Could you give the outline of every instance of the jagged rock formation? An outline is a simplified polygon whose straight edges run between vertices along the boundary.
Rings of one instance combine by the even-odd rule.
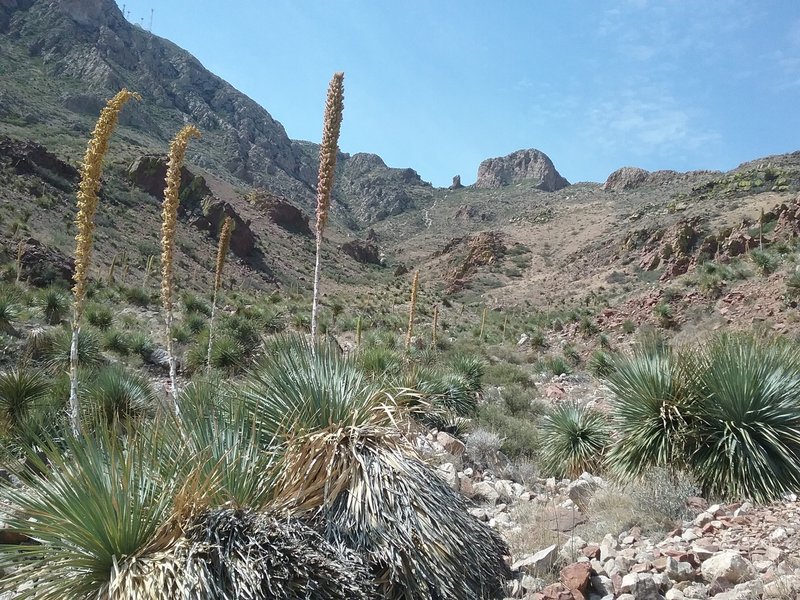
[[[452,184],[450,185],[448,189],[452,190],[456,190],[460,189],[464,187],[461,182],[461,178],[460,175],[455,175],[452,180]]]
[[[381,157],[367,153],[358,153],[351,156],[345,156],[342,165],[337,175],[338,180],[335,186],[336,195],[349,205],[351,216],[360,224],[369,224],[406,211],[415,206],[417,200],[430,195],[431,186],[422,180],[416,171],[410,168],[400,169],[387,167]]]
[[[495,264],[503,258],[507,250],[502,234],[495,231],[484,231],[472,236],[451,239],[437,255],[451,255],[450,266],[445,276],[448,285],[446,293],[453,293],[463,288],[471,276],[475,274],[480,267]]]
[[[673,170],[660,170],[652,172],[636,167],[623,167],[611,173],[604,184],[602,189],[606,191],[621,191],[635,189],[645,185],[659,185],[670,184],[708,175],[715,175],[719,172],[698,170],[681,173]]]
[[[568,181],[559,174],[549,157],[539,150],[531,149],[517,151],[504,157],[484,160],[479,167],[475,187],[484,188],[496,188],[526,180],[532,180],[538,188],[544,191],[555,191],[569,185]]]
[[[257,241],[256,235],[250,227],[250,223],[242,218],[231,205],[216,198],[202,176],[196,175],[184,165],[181,170],[181,181],[179,214],[200,229],[211,232],[214,237],[218,235],[225,217],[230,216],[235,223],[230,243],[231,252],[242,258],[251,258],[255,250]],[[163,202],[164,189],[167,166],[165,157],[159,156],[147,155],[138,158],[128,169],[128,179],[135,185]]]

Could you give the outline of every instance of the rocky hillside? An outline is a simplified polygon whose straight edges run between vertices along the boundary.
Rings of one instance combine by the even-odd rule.
[[[0,117],[25,124],[39,124],[61,131],[65,122],[72,125],[73,135],[84,128],[73,126],[76,115],[94,119],[107,98],[124,86],[140,92],[144,102],[128,109],[121,122],[145,136],[144,143],[153,149],[164,146],[182,122],[194,122],[205,134],[189,156],[192,163],[234,183],[260,187],[288,197],[306,210],[312,206],[317,174],[317,146],[291,140],[284,129],[265,109],[202,66],[193,56],[173,44],[127,22],[113,0],[67,0],[55,3],[42,0],[16,0],[0,3],[0,30],[3,34],[4,73],[12,75],[14,83],[0,95]],[[412,169],[389,169],[379,157],[341,155],[343,175],[333,197],[345,224],[360,227],[413,206],[415,197],[430,188]],[[32,96],[24,75],[29,71],[41,71],[48,82]]]

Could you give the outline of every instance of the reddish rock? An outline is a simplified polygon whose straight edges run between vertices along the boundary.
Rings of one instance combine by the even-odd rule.
[[[582,549],[583,555],[591,560],[592,559],[600,559],[600,547],[597,545],[588,545]]]
[[[563,568],[560,574],[560,580],[563,586],[573,592],[578,591],[581,595],[585,595],[590,583],[591,571],[591,565],[588,563],[574,563]]]
[[[538,593],[533,597],[537,597],[541,600],[584,600],[584,596],[579,592],[576,593],[570,590],[560,583],[555,583],[544,588],[539,595]]]

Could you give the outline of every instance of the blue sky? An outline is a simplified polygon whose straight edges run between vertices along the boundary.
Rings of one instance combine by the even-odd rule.
[[[800,149],[800,0],[539,0],[402,0],[230,0],[223,2],[188,0],[117,0],[129,13],[130,21],[147,25],[154,7],[153,32],[187,49],[207,67],[264,106],[294,139],[319,140],[325,90],[333,71],[345,71],[345,113],[339,147],[346,152],[375,152],[391,166],[413,168],[436,186],[449,185],[452,175],[461,174],[463,183],[473,183],[480,161],[522,148],[538,148],[550,156],[561,173],[571,181],[603,181],[613,169],[629,165],[651,169],[729,169],[746,160]]]

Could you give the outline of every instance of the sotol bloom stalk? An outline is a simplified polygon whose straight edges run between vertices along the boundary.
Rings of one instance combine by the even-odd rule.
[[[172,340],[174,271],[173,266],[176,228],[182,165],[190,138],[200,136],[199,130],[190,124],[182,128],[171,142],[170,147],[162,214],[161,244],[162,248],[162,272],[161,295],[165,316],[168,355],[174,412],[178,414],[176,375],[176,361],[173,350]]]
[[[338,142],[343,112],[343,83],[344,73],[335,73],[329,85],[324,116],[323,132],[319,158],[319,171],[317,191],[316,224],[316,254],[312,302],[311,325],[311,336],[312,342],[316,340],[319,284],[322,237],[329,213],[330,197],[333,185],[338,148]]]
[[[408,326],[405,347],[407,351],[410,347],[413,331],[413,325],[418,292],[419,280],[419,272],[416,270],[412,283]]]
[[[69,413],[72,432],[77,436],[80,432],[77,370],[78,366],[78,341],[80,330],[80,324],[86,291],[93,239],[94,219],[99,199],[103,159],[108,150],[109,140],[117,124],[119,112],[130,99],[142,99],[137,93],[123,89],[112,98],[102,110],[88,144],[81,170],[81,178],[77,195],[77,206],[78,210],[75,222],[77,230],[74,279],[74,294],[71,347],[70,352],[70,404]]]
[[[227,254],[234,223],[231,217],[226,216],[221,229],[218,245],[212,303],[212,310],[209,325],[209,338],[207,356],[207,368],[211,369],[211,358],[215,316],[218,293],[222,283],[222,274],[224,266],[225,258]]]

